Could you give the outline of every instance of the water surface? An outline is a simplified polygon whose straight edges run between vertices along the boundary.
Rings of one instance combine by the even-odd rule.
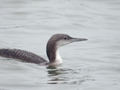
[[[85,42],[71,44],[64,47],[60,48],[60,53],[63,59],[64,63],[60,66],[56,68],[48,68],[45,66],[41,66],[34,64],[20,62],[12,59],[8,59],[0,57],[0,90],[67,90],[65,89],[74,90],[120,90],[120,29],[120,0],[0,0],[0,48],[17,48],[22,49],[33,52],[37,54],[42,56],[47,59],[46,52],[45,52],[47,40],[48,40],[50,36],[56,33],[66,33],[74,37],[82,37],[90,39]]]

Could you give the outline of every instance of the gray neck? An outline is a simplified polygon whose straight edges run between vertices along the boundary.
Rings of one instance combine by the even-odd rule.
[[[57,43],[55,42],[49,42],[47,43],[46,52],[49,59],[49,64],[53,65],[57,65],[63,62],[62,61],[62,60],[59,54],[58,47],[57,48]]]

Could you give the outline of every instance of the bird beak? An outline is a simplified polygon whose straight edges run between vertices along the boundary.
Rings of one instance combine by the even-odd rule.
[[[85,41],[89,39],[84,38],[71,38],[71,41],[74,42]]]

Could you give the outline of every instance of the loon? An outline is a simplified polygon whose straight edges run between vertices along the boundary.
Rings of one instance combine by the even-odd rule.
[[[31,52],[25,51],[26,50],[14,49],[0,49],[0,56],[3,57],[17,59],[24,62],[33,63],[43,65],[47,65],[54,66],[58,65],[62,63],[62,60],[59,54],[58,48],[67,44],[74,42],[82,41],[86,41],[88,39],[84,38],[74,38],[66,34],[54,34],[48,41],[47,43],[46,50],[47,55],[49,60],[49,62],[48,62],[43,58],[42,57]]]

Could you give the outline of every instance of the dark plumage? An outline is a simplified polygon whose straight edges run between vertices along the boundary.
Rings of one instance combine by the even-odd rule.
[[[35,63],[37,64],[44,63],[46,64],[48,62],[46,60],[39,56],[31,52],[28,52],[24,50],[16,49],[0,49],[0,56],[9,58],[18,59],[24,62]]]
[[[83,41],[88,40],[84,38],[73,38],[66,34],[56,34],[54,35],[49,39],[47,44],[46,51],[49,61],[49,63],[44,59],[41,57],[31,52],[26,51],[18,49],[0,49],[0,56],[8,58],[19,59],[21,61],[25,62],[34,63],[42,65],[46,64],[53,65],[57,65],[62,63],[62,60],[58,52],[58,48],[67,44],[74,42]]]

